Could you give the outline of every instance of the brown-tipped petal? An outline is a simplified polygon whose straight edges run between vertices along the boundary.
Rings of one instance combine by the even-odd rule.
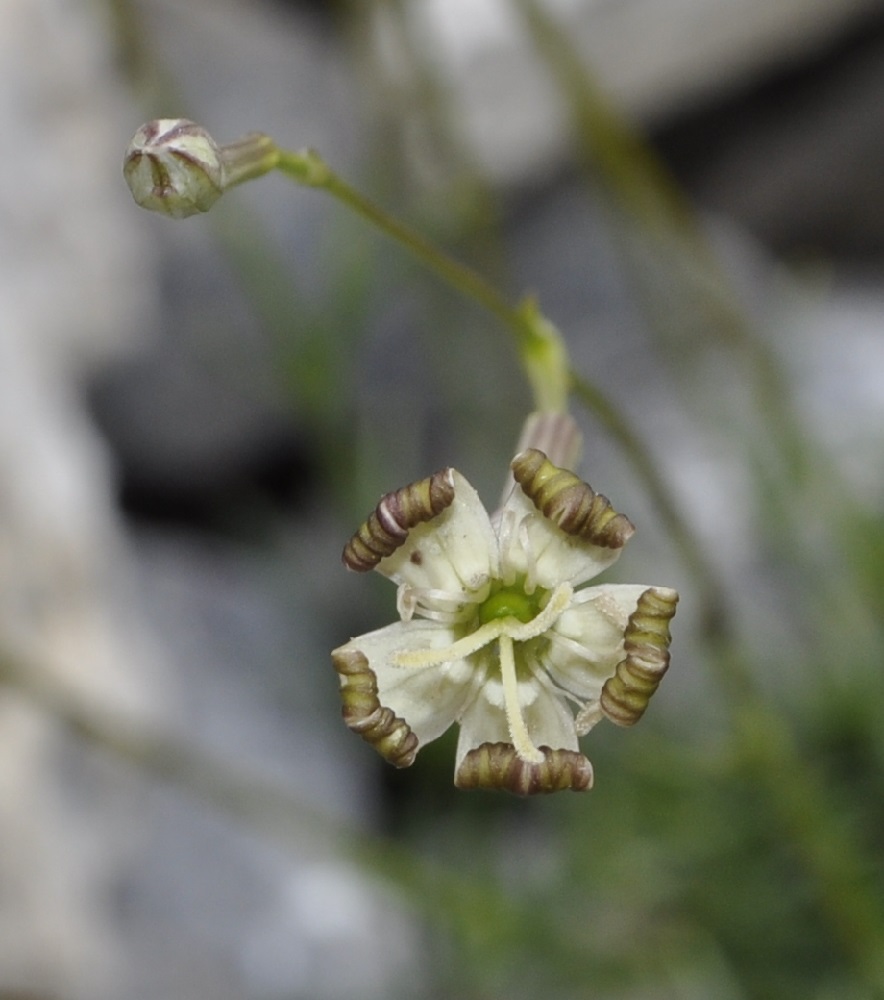
[[[411,766],[419,748],[419,740],[403,719],[396,716],[392,710],[380,704],[375,674],[369,667],[367,658],[359,650],[337,650],[332,653],[332,660],[341,682],[342,716],[347,726],[371,745],[390,763],[399,768]]]
[[[593,780],[592,766],[587,758],[575,751],[540,747],[545,759],[538,763],[528,762],[519,757],[512,745],[504,742],[490,743],[486,742],[468,752],[458,768],[454,784],[461,789],[481,789],[504,790],[522,796],[566,790],[581,791],[591,788]]]
[[[634,527],[626,516],[615,511],[606,497],[593,491],[591,487],[568,470],[555,466],[542,451],[532,448],[522,452],[513,459],[511,466],[515,480],[537,509],[564,532],[598,546],[610,549],[620,549],[634,533]]]
[[[641,718],[669,665],[670,621],[675,613],[679,595],[675,591],[665,588],[649,588],[639,597],[635,611],[630,615],[625,632],[625,658],[617,665],[614,675],[605,682],[600,696],[600,706],[605,716],[618,725],[631,726]]]
[[[455,493],[453,470],[444,469],[424,479],[387,494],[381,500],[376,509],[362,525],[345,546],[342,557],[344,564],[353,571],[363,572],[371,570],[406,542],[409,531],[419,524],[432,520],[452,504]]]

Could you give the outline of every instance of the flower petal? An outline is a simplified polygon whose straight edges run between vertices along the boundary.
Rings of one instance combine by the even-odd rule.
[[[604,682],[613,675],[618,664],[624,657],[624,635],[630,614],[635,610],[640,597],[648,588],[644,586],[622,585],[604,585],[583,589],[575,594],[570,606],[558,619],[547,635],[550,643],[545,659],[545,665],[554,682],[584,701],[599,699]]]
[[[485,743],[468,752],[458,767],[455,776],[455,786],[464,789],[504,790],[521,795],[528,795],[566,790],[581,791],[591,788],[593,780],[592,765],[584,755],[575,751],[542,748],[543,759],[536,763],[523,760],[511,744],[499,743]]]
[[[488,678],[460,718],[460,733],[456,755],[455,784],[462,788],[497,788],[524,795],[565,789],[582,790],[592,786],[592,770],[589,762],[579,751],[573,716],[562,696],[538,675],[519,682],[519,695],[523,716],[531,739],[543,754],[543,759],[536,763],[523,760],[517,754],[507,727],[502,683],[496,678]]]
[[[548,674],[554,682],[584,703],[576,719],[577,732],[582,736],[604,717],[622,726],[631,726],[641,718],[669,665],[669,622],[675,613],[679,595],[672,589],[622,585],[611,585],[581,590],[547,635],[550,643],[544,661]]]
[[[595,577],[619,558],[621,549],[599,546],[579,537],[568,534],[540,512],[517,485],[511,493],[499,515],[499,529],[501,569],[504,580],[510,580],[523,575],[538,586],[551,589],[564,581],[576,587]]]
[[[668,588],[649,588],[640,595],[635,609],[629,617],[624,636],[624,658],[618,664],[614,675],[604,683],[598,706],[606,717],[620,726],[631,726],[639,720],[668,668],[670,660],[669,647],[671,639],[669,623],[675,613],[679,594]]]
[[[405,623],[399,622],[356,638],[332,653],[333,663],[340,676],[344,717],[347,725],[374,746],[390,762],[401,767],[410,765],[421,746],[443,734],[461,713],[466,702],[472,697],[476,681],[474,669],[468,661],[458,660],[420,667],[393,665],[392,658],[397,653],[414,650],[440,649],[452,644],[458,638],[451,629],[438,623],[417,620]]]
[[[454,499],[448,507],[435,517],[412,528],[403,544],[376,566],[377,570],[398,584],[418,589],[468,595],[480,590],[497,571],[497,543],[488,515],[477,493],[465,478],[455,470],[451,470],[454,487]]]
[[[525,679],[520,679],[518,685],[519,700],[529,735],[535,746],[545,745],[554,748],[578,749],[572,715],[563,696],[544,678],[535,675]],[[460,736],[457,754],[458,759],[469,749],[488,741],[511,741],[505,713],[503,685],[498,676],[492,676],[487,678],[473,700],[467,705],[459,720]]]

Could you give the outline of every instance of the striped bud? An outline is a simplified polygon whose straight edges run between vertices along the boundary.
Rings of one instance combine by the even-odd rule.
[[[591,487],[568,470],[555,466],[542,451],[533,448],[522,452],[513,459],[511,466],[515,480],[537,509],[563,531],[597,546],[612,549],[622,548],[634,532],[634,527],[626,516],[615,511],[606,497],[593,491]]]
[[[352,537],[345,547],[342,556],[344,564],[353,571],[363,572],[371,570],[405,543],[409,532],[418,525],[432,520],[452,504],[454,497],[453,469],[445,469],[417,482],[385,495],[375,510]]]
[[[541,747],[544,759],[536,764],[520,758],[512,744],[486,742],[466,754],[456,773],[455,786],[464,789],[484,789],[503,790],[523,796],[564,790],[581,791],[591,788],[593,780],[592,766],[587,758],[575,751]]]
[[[600,697],[600,708],[607,718],[620,726],[631,726],[641,718],[669,665],[669,645],[671,640],[669,623],[675,613],[678,597],[675,591],[665,588],[649,588],[639,598],[636,609],[629,618],[625,631],[624,649],[627,656],[616,666],[614,675],[605,682]]]
[[[221,151],[206,129],[186,119],[160,119],[145,124],[135,133],[126,150],[123,169],[125,178],[135,200],[142,207],[176,218],[185,218],[194,214],[208,211],[224,190],[225,175]]]
[[[419,745],[418,739],[404,720],[395,715],[391,709],[380,706],[376,677],[363,653],[357,650],[340,650],[332,652],[332,662],[339,675],[341,684],[342,714],[345,724],[372,746],[390,763],[399,768],[410,766],[414,761]]]

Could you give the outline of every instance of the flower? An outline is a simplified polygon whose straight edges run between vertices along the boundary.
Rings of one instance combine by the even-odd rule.
[[[140,126],[125,150],[123,169],[124,177],[137,204],[144,208],[178,219],[209,211],[224,192],[239,184],[263,175],[278,166],[282,154],[269,136],[256,132],[249,133],[232,142],[219,145],[203,126],[184,118],[154,120]],[[328,169],[315,153],[307,152],[288,156],[289,169],[302,183],[317,186],[322,184]]]
[[[124,161],[124,175],[135,200],[140,206],[176,218],[185,218],[194,214],[208,211],[222,193],[225,186],[224,167],[221,150],[205,129],[188,119],[159,119],[141,126],[128,144]]]
[[[669,625],[679,596],[671,588],[622,585],[583,586],[615,560],[635,529],[629,520],[571,472],[553,464],[541,450],[528,447],[510,463],[514,483],[500,510],[490,518],[467,479],[451,467],[385,496],[344,549],[344,565],[355,571],[377,570],[398,585],[397,605],[400,621],[351,640],[331,653],[340,680],[344,722],[397,768],[411,765],[420,747],[443,734],[456,721],[460,728],[454,782],[460,788],[498,788],[521,794],[590,788],[594,779],[591,764],[579,750],[578,739],[604,717],[622,726],[637,722],[669,664]]]

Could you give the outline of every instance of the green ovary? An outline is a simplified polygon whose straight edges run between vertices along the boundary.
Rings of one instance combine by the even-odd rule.
[[[514,618],[523,623],[529,622],[537,615],[541,608],[543,592],[539,590],[528,596],[521,587],[515,586],[498,590],[489,596],[479,607],[479,620],[483,624],[499,619],[508,618]]]

